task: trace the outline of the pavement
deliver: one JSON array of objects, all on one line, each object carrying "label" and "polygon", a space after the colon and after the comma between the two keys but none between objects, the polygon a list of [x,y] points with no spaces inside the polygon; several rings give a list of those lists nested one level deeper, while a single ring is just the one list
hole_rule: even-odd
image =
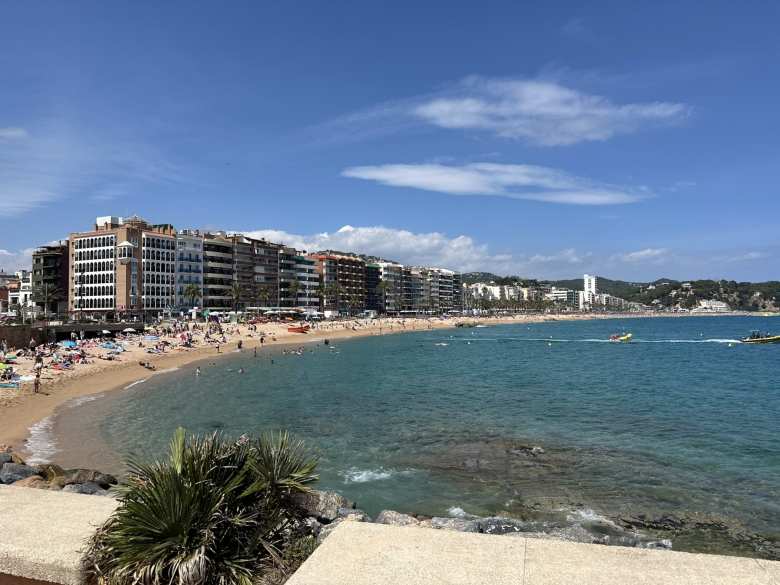
[{"label": "pavement", "polygon": [[22,487],[0,486],[0,580],[3,574],[67,585],[77,585],[80,581],[79,565],[85,542],[115,509],[117,502],[113,498],[52,491]]},{"label": "pavement", "polygon": [[581,585],[780,585],[780,562],[734,557],[574,543],[556,540],[504,535],[500,536],[411,527],[402,527],[345,521],[336,528],[288,581],[287,585]]}]

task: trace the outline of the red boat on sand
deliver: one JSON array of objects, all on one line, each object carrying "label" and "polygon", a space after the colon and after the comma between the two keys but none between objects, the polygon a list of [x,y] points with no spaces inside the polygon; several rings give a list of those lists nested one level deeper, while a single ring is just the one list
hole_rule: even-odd
[{"label": "red boat on sand", "polygon": [[289,326],[288,328],[288,332],[295,333],[308,333],[310,327],[307,323],[306,325],[294,326]]}]

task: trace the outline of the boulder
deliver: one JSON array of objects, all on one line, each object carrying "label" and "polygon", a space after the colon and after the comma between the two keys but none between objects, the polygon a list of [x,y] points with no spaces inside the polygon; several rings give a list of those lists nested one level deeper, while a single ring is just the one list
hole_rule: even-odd
[{"label": "boulder", "polygon": [[410,515],[404,514],[390,510],[382,510],[377,516],[374,522],[379,524],[383,524],[399,526],[419,526],[419,520]]},{"label": "boulder", "polygon": [[37,475],[33,475],[17,481],[11,485],[18,487],[24,487],[40,489],[49,489],[50,487],[48,482],[43,478]]},{"label": "boulder", "polygon": [[326,525],[322,525],[316,537],[315,541],[317,545],[321,544],[324,540],[340,523],[344,521],[344,518],[339,518]]},{"label": "boulder", "polygon": [[431,528],[437,529],[452,530],[462,532],[479,532],[479,526],[477,522],[473,520],[469,520],[461,518],[439,517],[433,517],[431,520]]},{"label": "boulder", "polygon": [[110,495],[108,491],[102,488],[98,483],[90,482],[80,484],[70,484],[65,486],[61,491],[66,492],[88,495],[98,495],[105,496]]},{"label": "boulder", "polygon": [[64,471],[65,485],[75,484],[96,483],[102,488],[106,489],[118,483],[116,478],[109,474],[105,474],[98,471],[86,469],[70,469]]},{"label": "boulder", "polygon": [[24,465],[26,464],[22,457],[16,453],[12,452],[10,453],[11,457],[11,462],[16,463],[20,465]]},{"label": "boulder", "polygon": [[485,518],[480,518],[476,520],[478,532],[489,534],[495,534],[499,535],[526,531],[527,527],[522,521],[509,518],[499,517],[489,517]]},{"label": "boulder", "polygon": [[335,492],[313,490],[309,492],[294,494],[293,500],[306,514],[326,523],[336,520],[339,516],[339,510],[346,508],[355,508],[354,503]]},{"label": "boulder", "polygon": [[12,484],[25,478],[39,474],[39,470],[34,467],[12,462],[4,463],[0,469],[0,483],[8,484]]},{"label": "boulder", "polygon": [[48,463],[40,466],[41,475],[45,478],[50,481],[57,477],[64,477],[66,474],[65,470],[61,467],[57,465],[52,463]]},{"label": "boulder", "polygon": [[12,462],[12,457],[11,453],[5,452],[0,452],[0,466],[6,463]]},{"label": "boulder", "polygon": [[359,509],[345,508],[340,508],[338,511],[338,517],[346,520],[362,522],[372,522],[371,518],[364,511]]}]

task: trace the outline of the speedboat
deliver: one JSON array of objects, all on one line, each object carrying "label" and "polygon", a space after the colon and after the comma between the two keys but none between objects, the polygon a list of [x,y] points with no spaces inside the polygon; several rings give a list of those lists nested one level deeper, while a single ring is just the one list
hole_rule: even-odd
[{"label": "speedboat", "polygon": [[611,342],[622,343],[629,343],[632,339],[633,336],[632,333],[626,333],[622,335],[615,334],[611,335],[609,339]]},{"label": "speedboat", "polygon": [[780,335],[771,335],[768,333],[763,333],[757,330],[753,330],[749,336],[740,340],[744,343],[765,344],[776,343],[780,343]]}]

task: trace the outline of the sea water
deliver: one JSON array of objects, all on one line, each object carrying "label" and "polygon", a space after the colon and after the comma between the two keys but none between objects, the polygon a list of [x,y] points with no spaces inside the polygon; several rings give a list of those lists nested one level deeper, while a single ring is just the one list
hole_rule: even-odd
[{"label": "sea water", "polygon": [[[780,319],[753,317],[683,317],[679,318],[567,321],[428,331],[304,345],[300,356],[266,348],[199,363],[201,376],[194,376],[195,364],[64,410],[46,427],[56,435],[59,452],[50,458],[80,458],[67,463],[120,469],[125,456],[162,456],[176,427],[183,426],[193,432],[219,431],[235,436],[285,428],[304,440],[319,457],[320,487],[339,491],[371,514],[387,509],[434,515],[528,515],[528,511],[566,510],[569,516],[698,515],[763,534],[777,533],[780,523],[780,345],[744,345],[737,341],[752,329],[780,330]],[[631,344],[610,343],[610,334],[633,332]],[[541,447],[545,454],[537,458],[527,454],[531,447]]]}]

